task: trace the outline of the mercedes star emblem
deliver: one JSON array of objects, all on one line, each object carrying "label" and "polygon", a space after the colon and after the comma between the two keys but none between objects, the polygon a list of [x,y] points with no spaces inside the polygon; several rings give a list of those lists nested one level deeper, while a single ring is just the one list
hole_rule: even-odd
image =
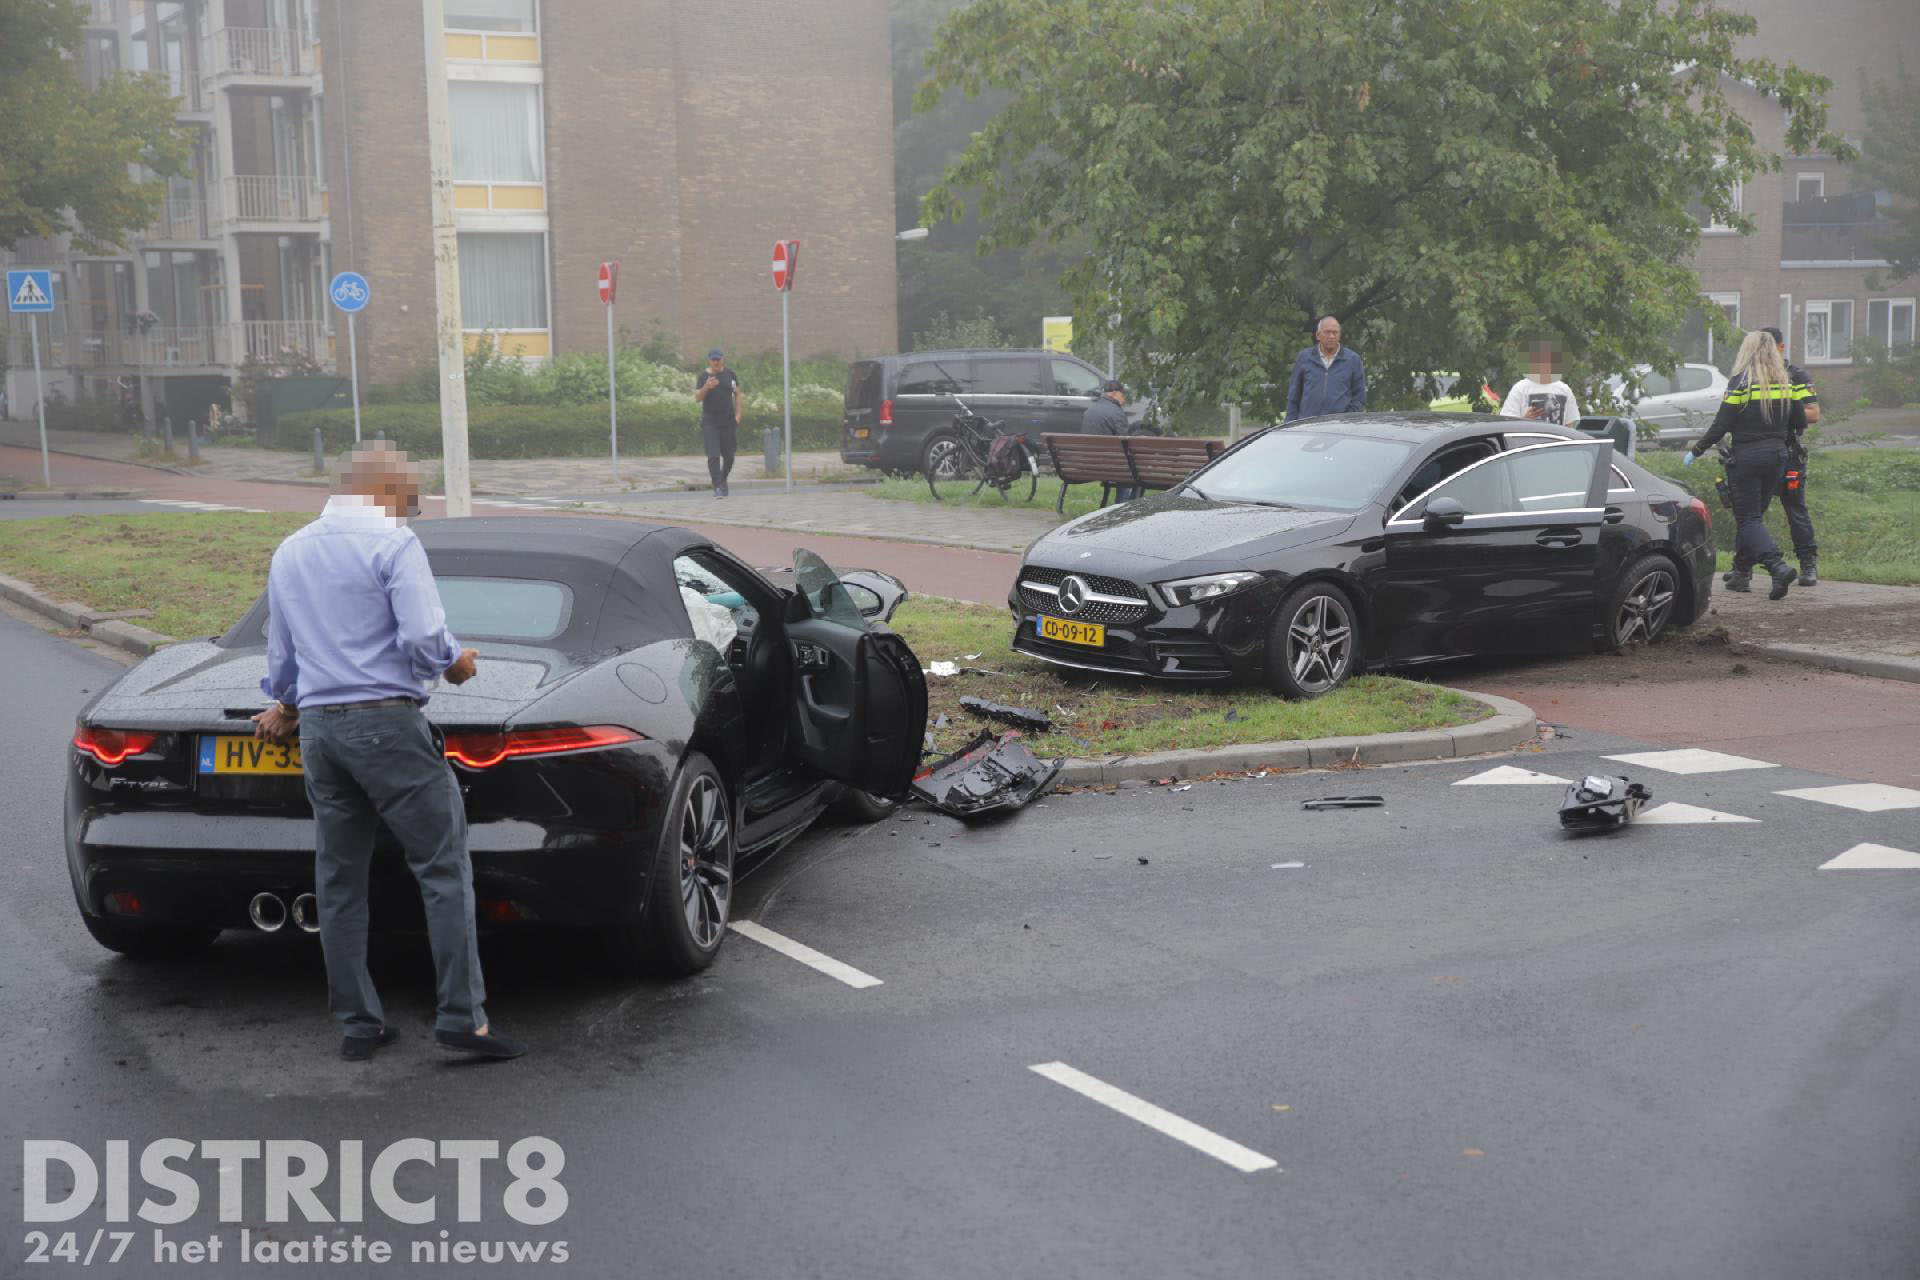
[{"label": "mercedes star emblem", "polygon": [[1060,609],[1065,613],[1076,613],[1085,605],[1089,587],[1079,575],[1067,575],[1059,585],[1057,598]]}]

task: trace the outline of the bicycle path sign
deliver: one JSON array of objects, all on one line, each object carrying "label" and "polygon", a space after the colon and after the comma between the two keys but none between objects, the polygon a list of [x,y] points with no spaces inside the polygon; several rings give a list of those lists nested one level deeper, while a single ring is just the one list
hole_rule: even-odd
[{"label": "bicycle path sign", "polygon": [[335,275],[329,285],[329,298],[340,311],[350,314],[363,310],[370,300],[371,293],[370,286],[364,276],[357,272],[344,271]]}]

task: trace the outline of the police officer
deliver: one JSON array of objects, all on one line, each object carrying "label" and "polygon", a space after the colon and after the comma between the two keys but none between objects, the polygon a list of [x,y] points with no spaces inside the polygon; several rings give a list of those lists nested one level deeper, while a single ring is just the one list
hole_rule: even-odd
[{"label": "police officer", "polygon": [[[1797,435],[1789,442],[1788,477],[1779,494],[1791,535],[1796,559],[1800,569],[1797,586],[1817,586],[1817,540],[1806,502],[1809,453],[1803,435]],[[1767,326],[1759,331],[1770,336],[1780,350],[1792,387],[1793,397],[1802,404],[1807,425],[1818,423],[1821,412],[1817,395],[1805,370],[1790,362],[1785,362],[1786,350],[1782,332],[1777,327]],[[1736,555],[1732,569],[1723,576],[1723,583],[1731,591],[1750,591],[1751,562],[1744,562]]]},{"label": "police officer", "polygon": [[1768,499],[1780,490],[1787,467],[1789,443],[1806,429],[1804,405],[1795,396],[1778,346],[1766,332],[1749,332],[1740,348],[1725,397],[1711,427],[1684,455],[1682,464],[1688,467],[1725,435],[1731,433],[1734,453],[1727,480],[1737,525],[1735,551],[1736,563],[1765,565],[1772,579],[1771,600],[1784,599],[1796,576],[1762,521]]}]

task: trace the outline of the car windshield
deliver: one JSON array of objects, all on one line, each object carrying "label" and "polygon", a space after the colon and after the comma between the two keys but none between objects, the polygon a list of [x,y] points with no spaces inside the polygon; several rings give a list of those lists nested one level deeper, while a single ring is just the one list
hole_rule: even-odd
[{"label": "car windshield", "polygon": [[1216,462],[1197,481],[1199,491],[1208,499],[1263,503],[1310,509],[1356,511],[1377,498],[1412,448],[1405,442],[1353,435],[1282,429],[1268,432]]}]

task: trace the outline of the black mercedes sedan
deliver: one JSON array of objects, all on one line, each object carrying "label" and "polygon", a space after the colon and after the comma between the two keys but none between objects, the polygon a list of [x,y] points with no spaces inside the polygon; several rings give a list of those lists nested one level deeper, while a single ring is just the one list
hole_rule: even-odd
[{"label": "black mercedes sedan", "polygon": [[[425,713],[441,735],[466,803],[479,923],[488,926],[549,926],[600,933],[622,963],[687,974],[711,963],[725,936],[737,870],[791,841],[831,805],[871,821],[907,790],[920,758],[927,693],[920,664],[903,640],[869,619],[897,600],[883,575],[839,574],[810,552],[797,551],[790,584],[779,587],[718,546],[686,529],[574,517],[417,521],[452,632],[481,656],[473,680],[433,691]],[[208,945],[223,928],[318,929],[313,894],[313,828],[297,745],[273,746],[251,737],[265,666],[265,595],[223,636],[163,648],[96,695],[80,713],[70,752],[64,841],[81,920],[102,945],[130,954],[175,954]],[[377,833],[371,901],[376,928],[419,925],[419,894],[389,833]]]},{"label": "black mercedes sedan", "polygon": [[1290,699],[1324,695],[1357,671],[1477,654],[1518,654],[1644,643],[1705,613],[1712,580],[1711,516],[1703,503],[1577,430],[1482,415],[1377,412],[1303,420],[1250,435],[1171,491],[1086,514],[1046,534],[1028,549],[1009,599],[1015,618],[1015,650],[1083,670],[1193,680],[1259,678]]}]

